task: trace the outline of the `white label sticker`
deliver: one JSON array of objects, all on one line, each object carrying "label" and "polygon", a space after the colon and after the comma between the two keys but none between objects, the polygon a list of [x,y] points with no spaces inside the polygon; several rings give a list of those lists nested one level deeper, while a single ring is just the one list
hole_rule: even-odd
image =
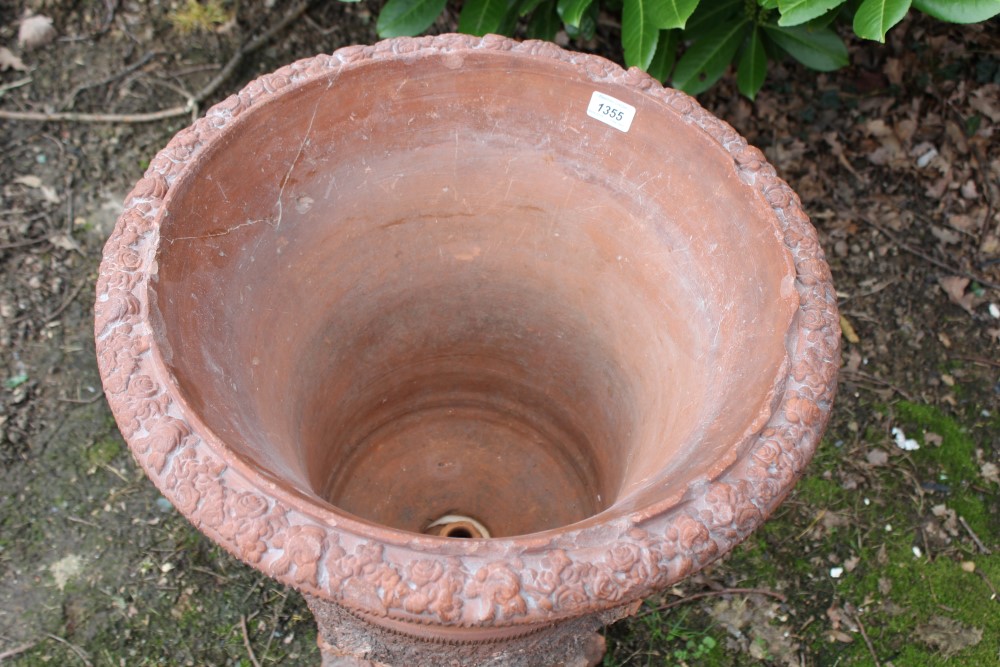
[{"label": "white label sticker", "polygon": [[636,112],[635,107],[605,94],[595,91],[587,108],[587,115],[623,132],[628,132]]}]

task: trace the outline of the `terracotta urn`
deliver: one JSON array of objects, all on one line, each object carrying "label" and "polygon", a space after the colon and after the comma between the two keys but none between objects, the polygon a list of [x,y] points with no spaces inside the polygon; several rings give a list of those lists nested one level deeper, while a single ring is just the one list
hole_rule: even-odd
[{"label": "terracotta urn", "polygon": [[544,43],[447,35],[353,47],[298,62],[255,80],[174,137],[135,187],[105,251],[96,304],[96,345],[106,394],[123,435],[154,484],[195,526],[238,558],[304,593],[317,618],[324,664],[585,665],[598,661],[604,649],[595,629],[634,612],[641,601],[727,553],[765,520],[803,472],[830,415],[839,360],[835,291],[816,236],[797,198],[755,147],[684,94],[664,88],[642,72]]}]

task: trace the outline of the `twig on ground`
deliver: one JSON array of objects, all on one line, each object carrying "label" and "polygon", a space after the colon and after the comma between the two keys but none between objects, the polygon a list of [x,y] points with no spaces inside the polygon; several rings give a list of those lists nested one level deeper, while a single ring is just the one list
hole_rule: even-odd
[{"label": "twig on ground", "polygon": [[962,516],[958,516],[959,521],[968,533],[982,553],[989,556],[992,552],[981,540],[968,523]]},{"label": "twig on ground", "polygon": [[897,386],[889,382],[860,371],[852,370],[844,368],[840,372],[846,377],[853,377],[854,379],[886,387],[898,394],[903,398],[909,401],[913,400],[912,396]]},{"label": "twig on ground", "polygon": [[96,81],[83,83],[75,87],[66,97],[62,105],[62,109],[69,109],[73,107],[77,95],[85,90],[109,84],[139,69],[144,66],[154,58],[166,54],[166,52],[160,51],[150,51],[143,55],[140,59],[116,73],[102,79]]},{"label": "twig on ground", "polygon": [[997,367],[1000,367],[1000,361],[981,357],[956,355],[952,358],[963,360],[982,365]]},{"label": "twig on ground", "polygon": [[0,95],[6,92],[28,84],[34,80],[30,77],[27,77],[22,79],[0,86]]},{"label": "twig on ground", "polygon": [[860,614],[852,616],[851,618],[857,626],[868,649],[873,659],[875,667],[881,667],[881,664],[875,651],[872,643],[860,618]]},{"label": "twig on ground", "polygon": [[52,639],[65,645],[88,667],[93,667],[88,654],[83,649],[56,635],[50,633],[46,633],[46,637]]},{"label": "twig on ground", "polygon": [[304,13],[315,0],[304,0],[297,4],[281,19],[256,38],[251,40],[237,51],[214,78],[183,105],[154,112],[130,114],[59,112],[28,112],[0,110],[0,120],[18,120],[44,122],[141,123],[158,121],[182,116],[189,113],[197,114],[199,105],[215,93],[236,70],[246,56],[261,48]]},{"label": "twig on ground", "polygon": [[885,236],[898,247],[903,250],[955,275],[960,275],[975,281],[981,285],[993,289],[1000,289],[1000,284],[995,283],[977,274],[948,264],[931,256],[899,239],[896,235],[884,227],[865,216],[859,214],[858,219],[867,224]]},{"label": "twig on ground", "polygon": [[67,298],[52,312],[43,319],[43,323],[47,323],[58,317],[77,297],[86,285],[91,281],[86,277],[76,285]]},{"label": "twig on ground", "polygon": [[254,667],[261,667],[261,666],[256,657],[251,646],[249,639],[245,615],[241,615],[240,624],[244,645],[246,649],[250,660]]},{"label": "twig on ground", "polygon": [[983,580],[992,592],[991,600],[995,600],[998,596],[998,592],[986,574],[979,569],[977,569],[976,572]]},{"label": "twig on ground", "polygon": [[89,526],[95,528],[100,528],[99,524],[71,515],[67,515],[66,517],[69,521]]},{"label": "twig on ground", "polygon": [[61,402],[84,405],[91,404],[104,397],[104,392],[98,392],[95,396],[85,399],[76,399],[64,397],[57,397],[56,400]]},{"label": "twig on ground", "polygon": [[783,602],[787,602],[787,597],[783,594],[765,589],[747,588],[726,588],[724,589],[706,591],[685,596],[680,599],[637,614],[634,618],[639,618],[656,612],[665,611],[677,606],[699,599],[715,596],[738,595],[762,595],[771,597]]},{"label": "twig on ground", "polygon": [[268,636],[268,637],[261,659],[262,661],[266,662],[269,654],[270,647],[276,631],[278,622],[288,597],[286,592],[282,597],[280,604],[277,607],[272,617],[272,629]]},{"label": "twig on ground", "polygon": [[0,662],[5,659],[12,658],[34,647],[37,643],[36,641],[32,643],[24,644],[2,652],[0,652]]},{"label": "twig on ground", "polygon": [[0,245],[0,251],[10,249],[24,247],[48,241],[48,237],[42,237],[3,245]]}]

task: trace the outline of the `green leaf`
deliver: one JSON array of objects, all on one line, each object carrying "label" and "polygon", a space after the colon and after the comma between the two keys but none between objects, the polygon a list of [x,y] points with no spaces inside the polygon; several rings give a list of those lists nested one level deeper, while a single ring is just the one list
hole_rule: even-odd
[{"label": "green leaf", "polygon": [[507,0],[507,8],[498,28],[495,32],[502,35],[513,35],[518,23],[520,3],[516,0]]},{"label": "green leaf", "polygon": [[661,82],[665,82],[670,75],[675,63],[678,39],[680,34],[678,30],[663,30],[660,34],[657,44],[656,50],[647,71],[652,76]]},{"label": "green leaf", "polygon": [[467,0],[461,10],[458,26],[459,32],[480,36],[489,33],[494,33],[498,31],[507,11],[507,0]]},{"label": "green leaf", "polygon": [[529,39],[536,39],[552,41],[563,23],[557,13],[555,0],[548,0],[540,5],[533,14],[528,25],[526,34]]},{"label": "green leaf", "polygon": [[830,26],[845,10],[845,5],[841,5],[840,7],[836,7],[822,15],[811,20],[804,24],[810,31],[816,31]]},{"label": "green leaf", "polygon": [[885,43],[885,35],[889,29],[898,23],[908,13],[912,0],[864,0],[855,15],[853,23],[854,32],[860,37]]},{"label": "green leaf", "polygon": [[660,24],[660,29],[685,28],[686,23],[699,4],[699,0],[660,0],[661,8],[658,13],[660,17]]},{"label": "green leaf", "polygon": [[747,27],[750,23],[744,18],[738,22],[721,25],[691,45],[684,53],[676,67],[672,81],[673,86],[693,95],[702,92],[710,87],[722,76],[745,37]]},{"label": "green leaf", "polygon": [[594,0],[558,0],[557,9],[559,15],[564,23],[568,26],[579,28],[581,20],[585,12]]},{"label": "green leaf", "polygon": [[625,62],[628,67],[637,66],[643,70],[648,69],[656,48],[660,27],[657,12],[658,3],[654,0],[625,0],[622,15],[622,40]]},{"label": "green leaf", "polygon": [[567,35],[572,39],[576,39],[586,41],[593,39],[596,32],[597,22],[599,15],[599,4],[595,2],[588,7],[581,19],[579,27],[564,25]]},{"label": "green leaf", "polygon": [[1000,0],[913,0],[913,6],[922,12],[944,21],[954,23],[976,23],[981,22],[1000,14]]},{"label": "green leaf", "polygon": [[28,381],[29,377],[26,373],[20,373],[9,378],[4,382],[4,386],[8,389],[14,389]]},{"label": "green leaf", "polygon": [[743,0],[707,0],[699,5],[688,21],[684,33],[685,40],[694,41],[702,37],[724,23],[729,23],[738,12],[742,14]]},{"label": "green leaf", "polygon": [[379,37],[383,38],[401,36],[414,36],[426,30],[443,11],[447,0],[389,0],[379,14],[376,27]]},{"label": "green leaf", "polygon": [[518,7],[518,12],[521,17],[526,16],[531,13],[541,4],[543,0],[526,0]]},{"label": "green leaf", "polygon": [[784,27],[799,25],[824,14],[831,9],[843,4],[847,0],[779,0],[778,5],[781,15],[777,24]]},{"label": "green leaf", "polygon": [[758,4],[762,9],[767,10],[773,10],[778,8],[779,4],[779,0],[758,0]]},{"label": "green leaf", "polygon": [[755,26],[751,34],[748,46],[744,52],[739,62],[737,80],[739,91],[753,101],[766,79],[767,69],[767,57],[763,42],[763,36],[759,28]]},{"label": "green leaf", "polygon": [[818,71],[832,71],[845,66],[850,62],[846,47],[840,37],[830,28],[812,31],[802,26],[787,28],[764,25],[769,37],[780,47],[805,66]]}]

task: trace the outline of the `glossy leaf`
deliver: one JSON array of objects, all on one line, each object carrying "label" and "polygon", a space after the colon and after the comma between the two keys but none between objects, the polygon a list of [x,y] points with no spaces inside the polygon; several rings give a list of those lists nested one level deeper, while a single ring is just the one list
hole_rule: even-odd
[{"label": "glossy leaf", "polygon": [[777,9],[779,4],[779,0],[758,0],[758,5],[763,9],[768,10],[772,10]]},{"label": "glossy leaf", "polygon": [[849,60],[847,49],[841,38],[830,28],[812,31],[802,26],[783,28],[765,25],[769,38],[785,51],[805,66],[818,71],[832,71],[848,65]]},{"label": "glossy leaf", "polygon": [[847,11],[844,5],[832,9],[824,14],[809,21],[805,25],[811,31],[819,30],[827,27],[834,23],[841,14]]},{"label": "glossy leaf", "polygon": [[585,12],[595,0],[558,0],[557,7],[558,14],[566,25],[575,28],[579,28],[583,16]]},{"label": "glossy leaf", "polygon": [[622,40],[625,62],[628,67],[636,66],[644,70],[648,69],[656,48],[663,19],[660,13],[663,6],[659,0],[625,0],[623,5],[622,18]]},{"label": "glossy leaf", "polygon": [[767,57],[763,42],[763,36],[760,29],[755,26],[752,31],[748,45],[741,57],[738,68],[737,81],[739,91],[753,101],[766,79],[767,69]]},{"label": "glossy leaf", "polygon": [[496,32],[502,35],[513,35],[520,17],[520,3],[516,0],[507,0],[507,8],[499,26]]},{"label": "glossy leaf", "polygon": [[737,13],[742,17],[744,0],[705,0],[698,7],[689,19],[684,30],[684,40],[696,41],[723,23],[728,23],[738,20]]},{"label": "glossy leaf", "polygon": [[792,26],[799,25],[815,18],[821,16],[833,8],[843,4],[847,0],[779,0],[778,7],[781,15],[778,21],[779,26]]},{"label": "glossy leaf", "polygon": [[719,26],[694,43],[686,50],[677,64],[672,81],[673,86],[690,94],[695,95],[709,88],[723,75],[745,37],[749,22],[744,19],[736,22]]},{"label": "glossy leaf", "polygon": [[530,39],[537,39],[549,41],[554,40],[558,31],[562,26],[562,22],[557,12],[556,7],[555,0],[547,0],[537,7],[531,18],[527,28],[527,37]]},{"label": "glossy leaf", "polygon": [[675,63],[677,47],[680,32],[676,30],[663,30],[660,34],[655,52],[652,60],[647,70],[648,73],[660,82],[665,82],[670,75]]},{"label": "glossy leaf", "polygon": [[484,35],[488,33],[496,33],[499,29],[507,11],[507,0],[468,0],[462,7],[458,25],[458,30],[463,33],[475,35]]},{"label": "glossy leaf", "polygon": [[664,29],[679,28],[683,29],[686,25],[686,23],[699,4],[699,0],[660,0],[661,7],[660,14],[660,28]]},{"label": "glossy leaf", "polygon": [[376,26],[378,35],[383,38],[401,36],[414,36],[426,30],[443,11],[447,0],[389,0],[379,14]]},{"label": "glossy leaf", "polygon": [[913,6],[922,12],[946,22],[959,23],[975,23],[984,21],[1000,13],[1000,0],[913,0]]},{"label": "glossy leaf", "polygon": [[853,23],[854,32],[860,37],[884,43],[887,31],[901,20],[908,13],[912,0],[864,0],[856,12]]},{"label": "glossy leaf", "polygon": [[518,5],[518,14],[522,17],[532,13],[544,0],[526,0]]}]

